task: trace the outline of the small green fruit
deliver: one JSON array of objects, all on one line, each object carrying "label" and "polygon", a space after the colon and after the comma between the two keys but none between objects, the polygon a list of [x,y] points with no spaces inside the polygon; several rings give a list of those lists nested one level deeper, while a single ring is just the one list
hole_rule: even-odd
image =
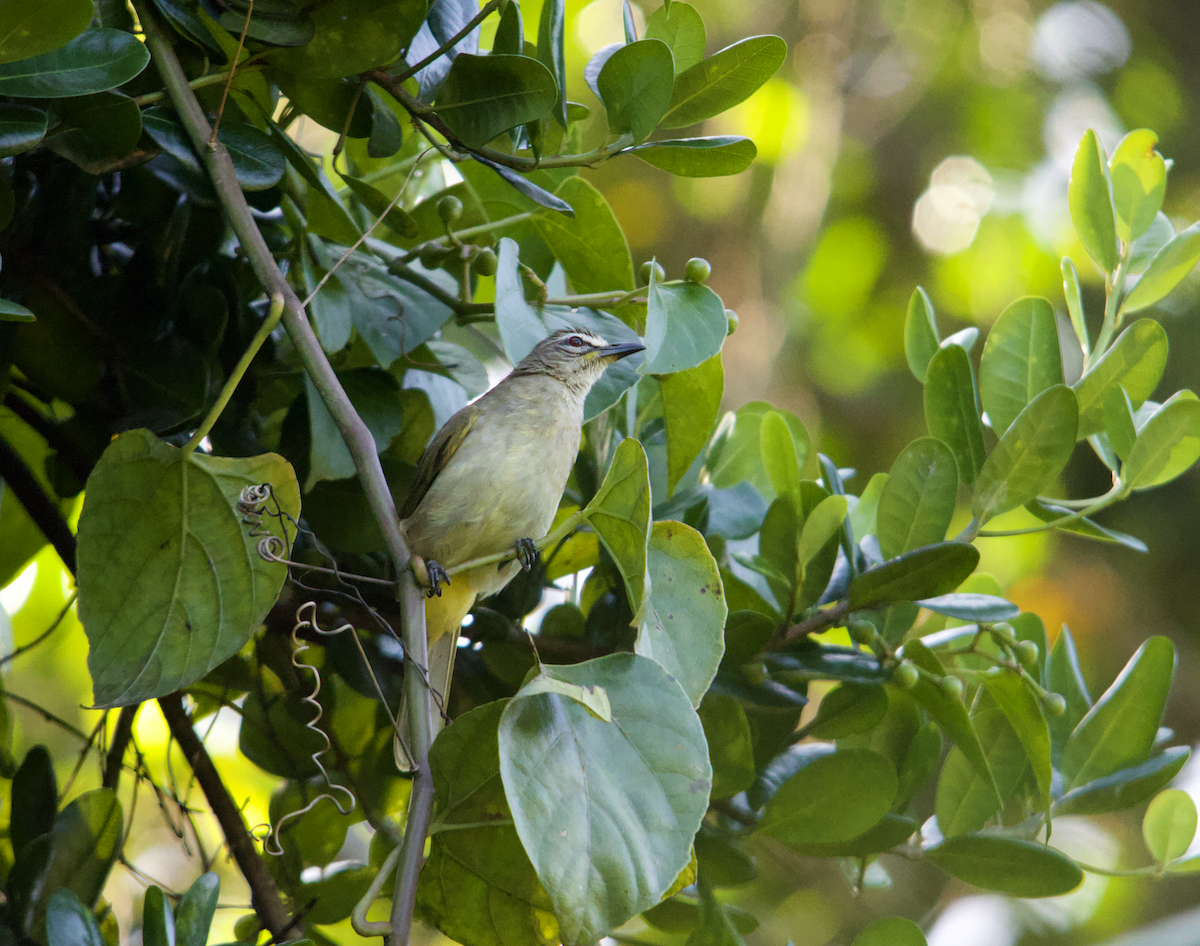
[{"label": "small green fruit", "polygon": [[473,261],[474,270],[481,276],[493,276],[497,272],[498,264],[497,254],[491,248],[484,248],[478,252]]},{"label": "small green fruit", "polygon": [[952,676],[943,676],[938,682],[939,687],[945,695],[953,699],[959,700],[963,697],[964,687],[962,681],[958,677]]},{"label": "small green fruit", "polygon": [[700,283],[704,282],[710,277],[712,270],[711,266],[708,261],[702,258],[691,258],[687,263],[685,269],[685,277],[688,281]]},{"label": "small green fruit", "polygon": [[651,277],[653,271],[656,282],[662,282],[666,277],[665,271],[663,267],[654,260],[643,262],[639,270],[639,280],[641,285],[648,285]]},{"label": "small green fruit", "polygon": [[870,621],[864,620],[857,620],[850,623],[848,630],[849,635],[853,641],[862,645],[869,645],[873,642],[877,632],[875,627]]},{"label": "small green fruit", "polygon": [[462,215],[463,211],[463,206],[460,199],[452,195],[447,195],[439,200],[437,206],[437,211],[443,223],[448,225],[459,219]]},{"label": "small green fruit", "polygon": [[1021,664],[1028,667],[1036,664],[1039,658],[1039,649],[1036,643],[1030,640],[1023,640],[1018,643],[1015,648],[1015,653]]},{"label": "small green fruit", "polygon": [[920,678],[918,668],[910,661],[906,659],[900,661],[893,671],[891,682],[901,690],[911,690],[916,686]]},{"label": "small green fruit", "polygon": [[727,318],[727,335],[731,335],[736,332],[739,322],[739,318],[736,312],[730,309],[725,309],[725,313]]},{"label": "small green fruit", "polygon": [[767,680],[768,676],[766,665],[760,662],[753,662],[742,665],[742,671],[743,675],[747,682],[752,685],[760,685]]},{"label": "small green fruit", "polygon": [[427,269],[435,269],[439,267],[449,252],[446,248],[435,242],[430,242],[423,245],[419,248],[419,259],[423,267]]},{"label": "small green fruit", "polygon": [[992,630],[995,635],[1011,644],[1016,642],[1016,636],[1013,628],[1008,622],[1002,622],[992,625]]},{"label": "small green fruit", "polygon": [[1046,714],[1051,717],[1056,718],[1063,716],[1066,713],[1067,705],[1065,698],[1061,695],[1057,693],[1048,693],[1045,698],[1043,703]]}]

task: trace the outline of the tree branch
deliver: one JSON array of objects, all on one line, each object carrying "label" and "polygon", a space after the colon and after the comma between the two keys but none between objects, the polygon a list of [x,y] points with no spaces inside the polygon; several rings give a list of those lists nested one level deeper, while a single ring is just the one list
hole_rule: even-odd
[{"label": "tree branch", "polygon": [[210,807],[221,827],[231,853],[250,887],[252,905],[261,922],[277,941],[286,937],[293,924],[274,879],[259,855],[239,810],[229,793],[184,709],[181,694],[175,693],[157,700],[173,737],[180,747],[208,801]]},{"label": "tree branch", "polygon": [[102,784],[104,788],[116,789],[118,785],[125,752],[131,740],[133,723],[141,704],[122,707],[106,758]]},{"label": "tree branch", "polygon": [[4,406],[11,410],[16,416],[37,432],[68,466],[80,483],[84,483],[90,473],[90,465],[76,444],[64,435],[58,424],[44,415],[30,403],[14,391],[10,391],[4,398]]},{"label": "tree branch", "polygon": [[[403,615],[402,632],[406,656],[404,688],[410,711],[409,751],[420,770],[413,785],[393,907],[393,943],[407,943],[415,892],[433,800],[433,785],[426,760],[433,737],[433,697],[420,668],[429,666],[423,594],[409,568],[411,556],[399,528],[399,519],[379,461],[372,434],[357,414],[323,352],[301,302],[279,268],[256,223],[238,183],[228,152],[219,141],[210,143],[211,128],[165,33],[143,0],[133,0],[152,56],[170,97],[211,180],[219,200],[261,285],[269,294],[280,293],[286,302],[282,321],[297,352],[349,450],[374,517],[384,537],[399,580]],[[396,921],[408,897],[407,913]]]},{"label": "tree branch", "polygon": [[489,0],[474,18],[467,23],[460,31],[423,59],[395,76],[396,80],[401,83],[419,72],[450,51],[470,34],[481,22],[501,5],[501,0]]},{"label": "tree branch", "polygon": [[76,568],[76,541],[60,511],[47,495],[19,456],[4,439],[0,436],[0,478],[13,493],[47,540],[55,549],[67,569],[74,575]]}]

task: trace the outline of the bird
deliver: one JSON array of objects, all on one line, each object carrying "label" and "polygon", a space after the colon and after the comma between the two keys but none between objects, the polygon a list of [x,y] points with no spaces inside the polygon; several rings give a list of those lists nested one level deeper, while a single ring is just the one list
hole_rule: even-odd
[{"label": "bird", "polygon": [[[611,363],[644,350],[638,342],[611,343],[588,330],[569,328],[553,332],[533,348],[499,384],[452,416],[431,440],[417,465],[413,484],[400,513],[400,528],[411,553],[424,561],[427,574],[426,624],[429,647],[428,681],[438,708],[446,707],[461,624],[477,600],[501,590],[521,568],[530,569],[536,554],[534,540],[548,533],[580,446],[585,396]],[[449,578],[445,571],[468,561],[510,550],[517,552],[515,560],[468,569]],[[403,772],[416,768],[401,739],[395,741],[396,763]],[[399,732],[404,733],[406,713],[401,710]],[[443,713],[435,721],[435,735],[443,724]]]}]

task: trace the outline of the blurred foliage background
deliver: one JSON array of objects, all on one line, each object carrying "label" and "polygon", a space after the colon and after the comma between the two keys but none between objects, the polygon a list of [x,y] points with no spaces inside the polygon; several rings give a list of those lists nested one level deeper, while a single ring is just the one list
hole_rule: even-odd
[{"label": "blurred foliage background", "polygon": [[[1085,306],[1100,313],[1104,288],[1070,228],[1065,195],[1071,159],[1083,130],[1094,127],[1109,153],[1127,129],[1147,126],[1159,132],[1159,151],[1174,162],[1165,210],[1180,228],[1200,216],[1200,5],[1193,0],[1123,0],[1047,3],[1024,0],[696,0],[709,28],[708,53],[753,33],[778,33],[790,44],[786,66],[759,93],[704,133],[746,133],[759,144],[759,158],[747,173],[722,179],[679,179],[627,158],[587,173],[608,197],[631,242],[635,261],[656,257],[674,279],[693,255],[713,263],[711,285],[740,316],[739,331],[725,344],[726,409],[762,397],[797,413],[835,462],[859,469],[858,488],[923,430],[920,387],[906,369],[901,336],[905,306],[915,284],[928,289],[946,334],[969,325],[987,326],[1019,294],[1045,295],[1064,313],[1058,258],[1071,255],[1085,281]],[[1166,719],[1184,743],[1200,741],[1197,590],[1200,586],[1200,478],[1194,472],[1103,515],[1101,521],[1147,540],[1149,554],[1052,534],[980,544],[985,564],[1022,608],[1042,614],[1051,633],[1064,621],[1074,630],[1092,692],[1101,693],[1142,639],[1166,633],[1180,649],[1178,681]],[[751,945],[846,943],[870,916],[899,912],[923,922],[934,946],[1103,943],[1117,932],[1200,906],[1195,880],[1110,879],[1094,876],[1068,897],[1024,902],[974,894],[930,866],[886,859],[896,884],[855,896],[831,862],[810,861],[764,841],[757,852],[761,877],[730,895],[765,921],[747,940]],[[66,628],[20,662],[7,680],[86,735],[94,727],[82,629],[69,613]],[[124,930],[129,930],[147,877],[182,888],[195,871],[151,797],[143,796],[137,817],[146,823],[105,892]],[[69,597],[68,578],[50,549],[0,594],[4,651],[30,641],[52,624]],[[620,0],[570,0],[567,54],[572,100],[595,104],[580,75],[584,61],[621,32]],[[1200,276],[1194,275],[1157,312],[1174,345],[1163,390],[1196,384],[1200,357]],[[234,721],[218,716],[208,744],[252,824],[266,822],[270,778],[239,759]],[[16,757],[38,741],[50,746],[65,786],[82,742],[59,726],[11,703],[0,703],[0,725],[14,725]],[[1135,819],[1107,824],[1111,832],[1068,839],[1085,861],[1102,861],[1085,853],[1120,844],[1123,867],[1146,862]],[[1097,495],[1107,487],[1106,473],[1086,450],[1067,471],[1071,495]],[[168,734],[155,710],[139,716],[136,742],[152,764],[161,764]],[[1198,915],[1145,941],[1163,944],[1197,942]],[[244,906],[248,898],[237,871],[225,870],[221,903]],[[1200,767],[1192,763],[1180,785],[1200,797]],[[221,842],[214,824],[197,825],[210,851]],[[220,910],[217,929],[229,931],[241,910]],[[525,24],[536,30],[536,4],[526,3]],[[359,941],[345,924],[345,942]]]}]

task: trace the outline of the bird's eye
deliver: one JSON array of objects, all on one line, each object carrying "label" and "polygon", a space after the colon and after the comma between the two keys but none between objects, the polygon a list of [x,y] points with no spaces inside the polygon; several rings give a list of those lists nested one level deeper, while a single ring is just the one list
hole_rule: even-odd
[{"label": "bird's eye", "polygon": [[568,336],[567,342],[570,346],[577,349],[585,347],[585,342],[580,336],[576,335]]}]

